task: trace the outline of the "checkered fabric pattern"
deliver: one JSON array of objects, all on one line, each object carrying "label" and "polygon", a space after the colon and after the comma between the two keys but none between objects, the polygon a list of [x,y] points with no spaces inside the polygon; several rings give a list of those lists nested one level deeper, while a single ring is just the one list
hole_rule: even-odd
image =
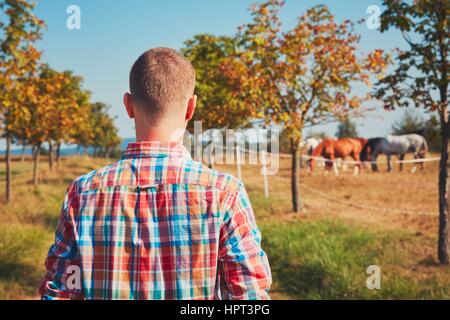
[{"label": "checkered fabric pattern", "polygon": [[39,291],[43,299],[269,299],[268,291],[271,283],[271,273],[266,255],[261,248],[261,237],[248,196],[242,183],[230,175],[217,172],[193,160],[187,150],[181,144],[152,142],[130,143],[122,159],[104,168],[92,172],[78,178],[68,188],[62,208],[54,242],[49,251],[46,261],[47,271]]}]

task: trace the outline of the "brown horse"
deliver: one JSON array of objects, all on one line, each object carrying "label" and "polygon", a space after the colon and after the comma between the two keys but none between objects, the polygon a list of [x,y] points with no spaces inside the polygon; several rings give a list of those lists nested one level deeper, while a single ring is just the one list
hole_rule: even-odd
[{"label": "brown horse", "polygon": [[[361,138],[345,138],[336,140],[332,139],[324,139],[313,151],[311,155],[313,158],[309,161],[311,173],[314,169],[316,157],[322,157],[327,159],[325,169],[329,172],[333,167],[337,176],[337,169],[334,165],[334,160],[338,158],[344,159],[348,156],[351,156],[353,160],[358,162],[355,166],[355,170],[359,171],[361,168],[360,158],[360,154],[363,148],[367,142],[367,139]],[[357,171],[355,171],[356,175]]]}]

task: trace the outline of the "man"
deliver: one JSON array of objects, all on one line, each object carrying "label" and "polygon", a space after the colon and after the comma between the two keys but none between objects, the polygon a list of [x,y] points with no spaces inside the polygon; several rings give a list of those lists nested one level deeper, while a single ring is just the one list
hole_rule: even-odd
[{"label": "man", "polygon": [[261,239],[252,208],[243,184],[232,176],[212,170],[193,160],[181,142],[187,124],[193,117],[197,98],[194,94],[195,72],[191,64],[175,51],[167,48],[158,48],[147,51],[135,62],[130,74],[130,93],[125,93],[124,102],[129,117],[135,121],[137,142],[129,145],[122,159],[117,162],[76,179],[67,190],[56,233],[55,242],[50,248],[46,262],[47,272],[39,291],[44,299],[268,299],[271,276],[267,258],[260,245]]}]

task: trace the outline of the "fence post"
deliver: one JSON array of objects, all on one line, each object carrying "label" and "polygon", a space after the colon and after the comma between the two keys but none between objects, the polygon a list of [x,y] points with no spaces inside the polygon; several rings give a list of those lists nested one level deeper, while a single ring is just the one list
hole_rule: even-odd
[{"label": "fence post", "polygon": [[261,156],[262,172],[264,183],[264,192],[265,198],[268,198],[269,196],[269,187],[268,183],[267,166],[267,152],[264,150],[261,151]]},{"label": "fence post", "polygon": [[236,159],[237,171],[237,175],[239,180],[242,180],[241,164],[240,151],[239,142],[236,146]]}]

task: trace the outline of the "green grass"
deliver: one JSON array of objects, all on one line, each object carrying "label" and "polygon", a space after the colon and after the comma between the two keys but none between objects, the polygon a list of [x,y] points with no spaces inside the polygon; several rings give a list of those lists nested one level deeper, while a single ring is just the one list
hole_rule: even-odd
[{"label": "green grass", "polygon": [[[101,161],[89,159],[79,158],[68,163],[52,173],[48,172],[45,162],[41,163],[42,170],[41,175],[41,182],[37,188],[31,184],[31,162],[13,162],[16,173],[13,177],[13,200],[8,204],[0,203],[0,300],[7,299],[39,299],[37,290],[45,273],[44,263],[49,248],[52,243],[65,191],[72,179],[83,173],[89,172],[94,166],[99,167],[105,164]],[[4,183],[0,183],[0,196],[4,195]],[[0,179],[4,171],[3,167],[0,171]]]},{"label": "green grass", "polygon": [[48,245],[51,241],[51,232],[40,227],[24,225],[13,224],[8,226],[0,225],[0,299],[5,299],[36,296],[39,283],[43,276],[43,266],[44,262],[42,253],[48,250]]},{"label": "green grass", "polygon": [[[410,234],[386,232],[377,233],[361,228],[347,225],[338,220],[320,220],[263,224],[261,228],[263,235],[263,245],[269,257],[272,268],[274,283],[274,290],[286,293],[289,298],[298,299],[416,299],[432,298],[437,299],[450,297],[450,287],[441,284],[438,280],[432,281],[417,281],[413,275],[409,277],[404,273],[400,273],[396,266],[406,264],[407,255],[396,245],[402,241],[415,241]],[[371,265],[378,265],[381,269],[381,290],[368,290],[366,283],[367,277],[366,268]]]}]

